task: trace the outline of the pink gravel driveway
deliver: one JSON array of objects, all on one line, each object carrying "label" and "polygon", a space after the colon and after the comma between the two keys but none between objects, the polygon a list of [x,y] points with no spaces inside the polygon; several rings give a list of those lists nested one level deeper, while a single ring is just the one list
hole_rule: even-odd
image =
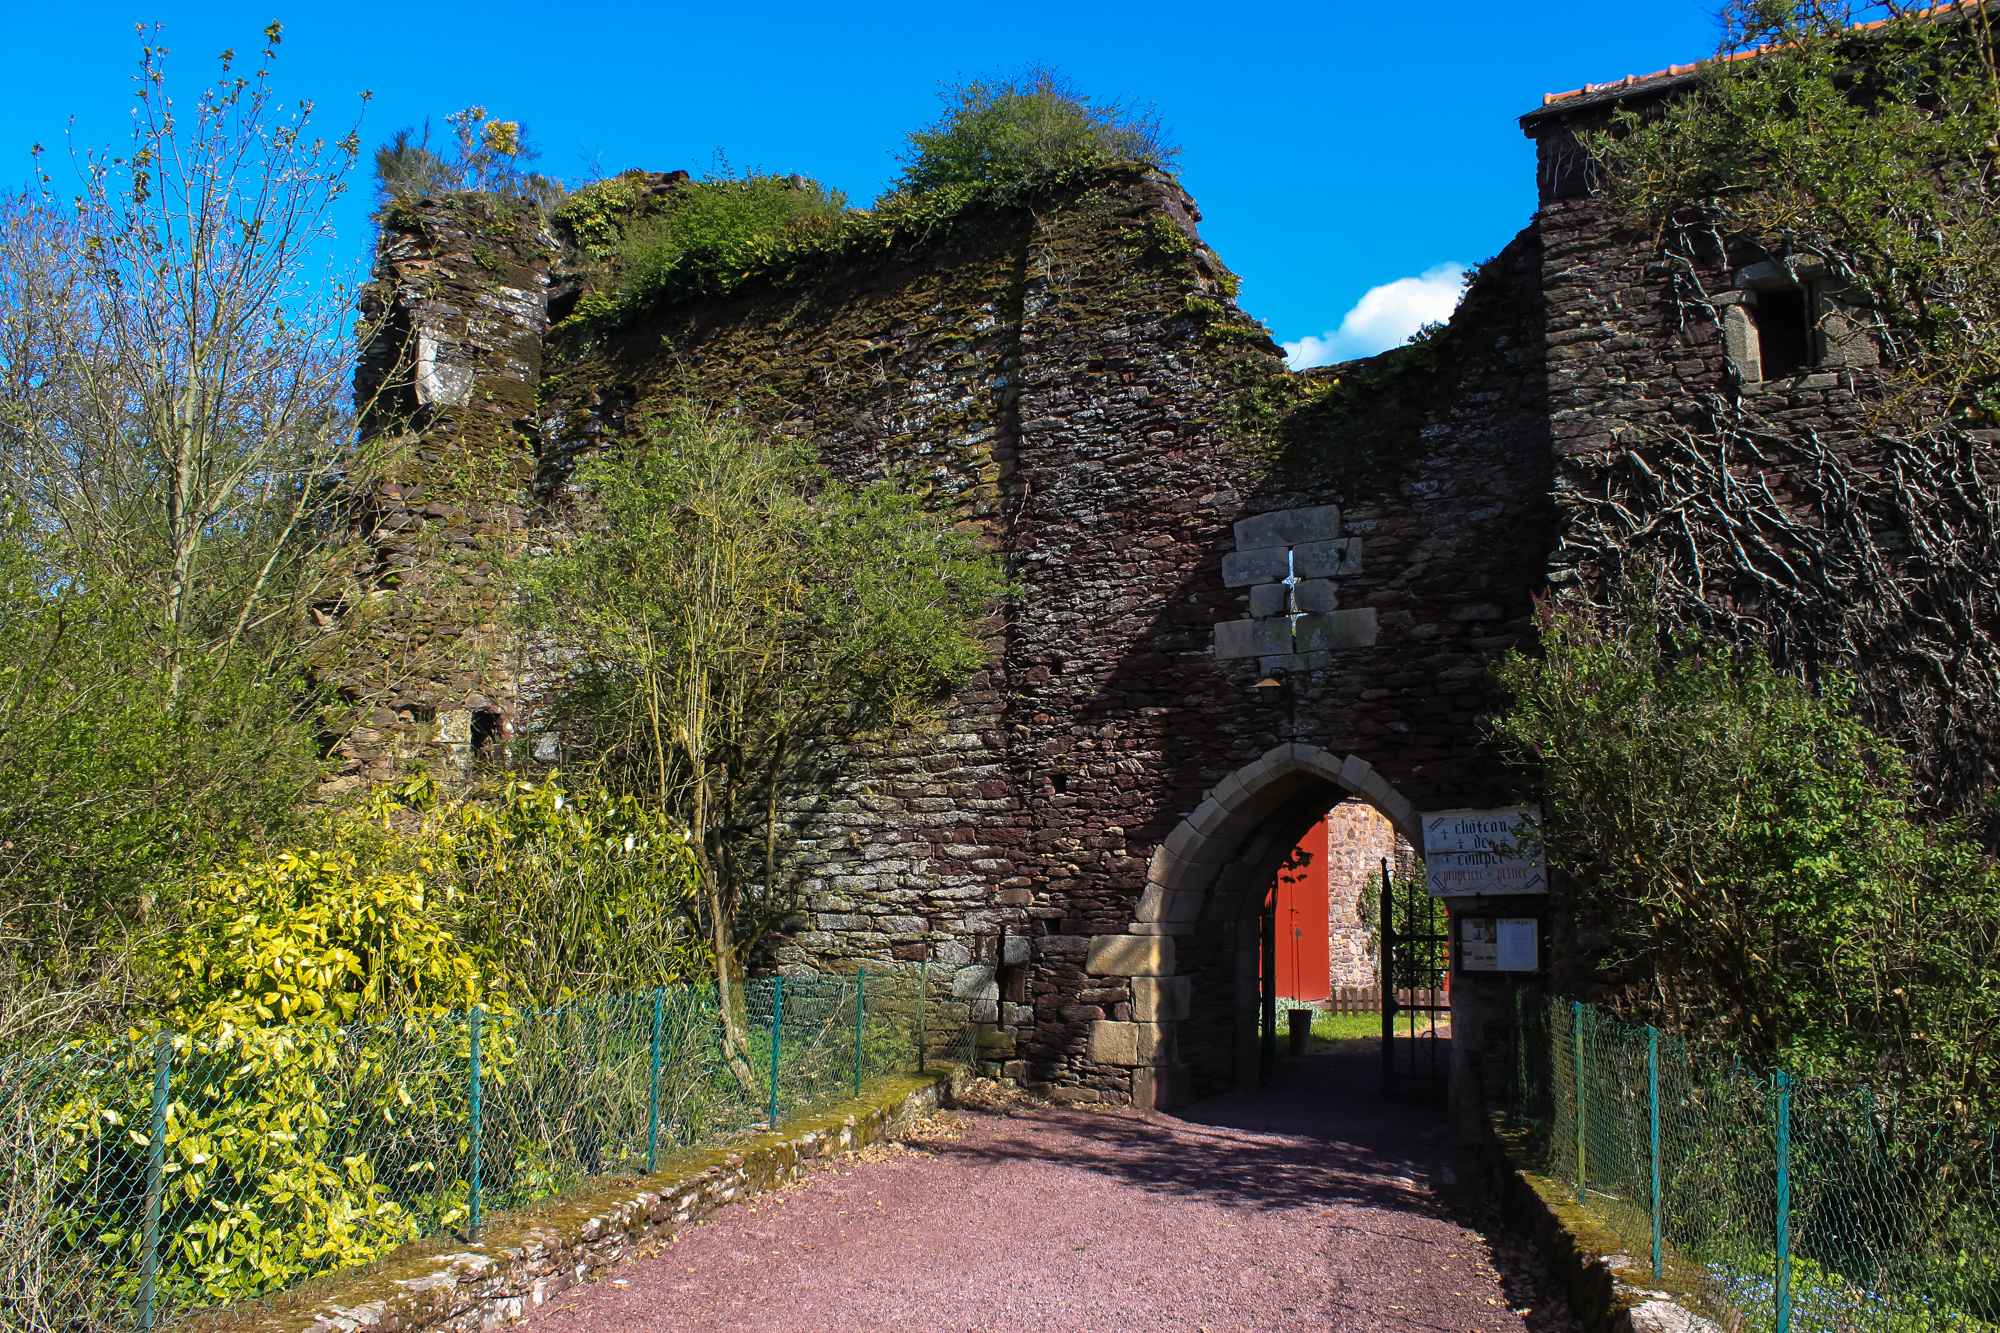
[{"label": "pink gravel driveway", "polygon": [[663,1333],[672,1330],[844,1333],[851,1330],[1038,1331],[1428,1330],[1475,1333],[1531,1327],[1512,1307],[1483,1236],[1458,1220],[1433,1189],[1445,1169],[1435,1108],[1385,1103],[1374,1095],[1371,1062],[1361,1052],[1289,1062],[1277,1089],[1214,1099],[1172,1116],[1105,1113],[1031,1105],[956,1114],[962,1133],[833,1165],[784,1190],[717,1213],[661,1251],[563,1297],[533,1318],[534,1333]]}]

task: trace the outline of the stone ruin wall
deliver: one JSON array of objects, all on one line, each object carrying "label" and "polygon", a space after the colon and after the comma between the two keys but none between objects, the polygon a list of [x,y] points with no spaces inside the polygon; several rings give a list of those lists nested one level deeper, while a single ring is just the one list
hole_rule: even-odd
[{"label": "stone ruin wall", "polygon": [[[1864,356],[1785,384],[1746,383],[1728,308],[1754,247],[1668,258],[1591,196],[1572,131],[1608,111],[1568,102],[1525,119],[1540,148],[1540,203],[1530,227],[1481,271],[1388,472],[1363,484],[1342,466],[1352,415],[1280,470],[1252,455],[1236,416],[1245,390],[1282,379],[1276,347],[1233,307],[1222,263],[1199,240],[1194,202],[1159,177],[1110,175],[1036,210],[995,210],[922,246],[797,289],[752,282],[728,297],[665,306],[618,331],[547,324],[547,283],[561,246],[522,218],[432,202],[389,219],[362,386],[385,386],[400,454],[366,496],[375,557],[345,673],[356,707],[335,786],[377,780],[414,755],[463,771],[476,733],[534,732],[539,665],[495,636],[488,550],[519,527],[527,473],[548,485],[576,450],[614,444],[652,404],[693,397],[812,441],[845,478],[904,469],[986,536],[1021,591],[986,627],[992,657],[936,727],[858,756],[854,781],[803,808],[792,855],[807,874],[804,902],[766,961],[781,970],[943,967],[978,1019],[989,1065],[1061,1100],[1149,1103],[1225,1089],[1242,1043],[1244,968],[1256,923],[1214,891],[1190,920],[1146,911],[1165,843],[1207,796],[1272,748],[1294,740],[1354,757],[1420,809],[1504,802],[1511,783],[1480,743],[1479,718],[1499,703],[1485,673],[1491,658],[1528,636],[1539,593],[1592,601],[1648,563],[1702,589],[1673,615],[1770,642],[1793,659],[1861,660],[1870,704],[1923,758],[1934,790],[1979,788],[1991,727],[1955,700],[1993,701],[1972,669],[1993,658],[1980,615],[1961,617],[1958,648],[1899,637],[1844,548],[1860,547],[1937,607],[1978,602],[1900,555],[1911,504],[1869,419],[1875,377]],[[1331,636],[1294,655],[1276,649],[1269,577],[1235,577],[1264,548],[1236,550],[1242,519],[1314,514],[1305,544],[1356,543],[1316,596]],[[1984,513],[1985,440],[1969,436],[1909,475]],[[1818,581],[1780,587],[1770,562],[1729,560],[1731,521]],[[1287,697],[1267,704],[1252,683],[1281,668]],[[1908,676],[1923,652],[1964,678]],[[1557,969],[1557,983],[1586,995],[1598,979]],[[1992,553],[1970,552],[1962,567],[1984,579]],[[1867,479],[1857,505],[1834,483]],[[1754,448],[1730,433],[1755,416]]]},{"label": "stone ruin wall", "polygon": [[[744,404],[769,425],[810,438],[845,476],[877,476],[885,461],[916,464],[1002,552],[1022,593],[993,628],[994,663],[960,698],[940,733],[870,758],[850,791],[831,794],[795,851],[811,870],[806,911],[772,955],[781,969],[944,963],[989,1028],[985,1050],[999,1068],[1063,1099],[1123,1103],[1143,1080],[1234,1068],[1235,1019],[1214,1002],[1174,1026],[1184,995],[1234,996],[1240,926],[1218,920],[1176,940],[1184,991],[1092,951],[1103,935],[1129,935],[1154,849],[1208,789],[1267,749],[1295,736],[1369,757],[1413,800],[1497,800],[1499,772],[1478,748],[1473,719],[1491,704],[1485,657],[1517,641],[1542,578],[1547,482],[1535,339],[1517,336],[1453,387],[1406,474],[1378,495],[1353,498],[1306,474],[1272,485],[1232,443],[1226,403],[1245,378],[1275,373],[1276,348],[1237,315],[1220,331],[1187,313],[1191,295],[1223,304],[1220,263],[1199,244],[1192,202],[1168,183],[1137,177],[1111,182],[961,250],[810,293],[764,291],[663,311],[619,341],[562,363],[544,397],[564,439],[587,440],[669,395]],[[1337,579],[1340,609],[1369,613],[1376,642],[1291,661],[1215,658],[1216,626],[1248,616],[1255,590],[1222,577],[1240,518],[1344,502],[1337,530],[1366,544],[1358,570]],[[1291,706],[1273,710],[1250,686],[1280,664],[1292,667]],[[1495,280],[1516,286],[1535,277],[1531,244],[1502,260]],[[1156,218],[1190,238],[1187,259],[1159,246]]]},{"label": "stone ruin wall", "polygon": [[[1125,1103],[1139,1084],[1233,1066],[1240,922],[1145,928],[1179,936],[1179,982],[1091,962],[1094,939],[1130,935],[1156,847],[1212,787],[1274,745],[1296,738],[1366,757],[1406,797],[1429,805],[1499,800],[1504,778],[1477,743],[1476,718],[1494,704],[1484,664],[1527,630],[1551,520],[1538,339],[1529,326],[1539,254],[1528,236],[1489,267],[1509,316],[1477,331],[1395,478],[1370,493],[1346,493],[1331,468],[1275,474],[1246,457],[1228,423],[1233,395],[1278,373],[1278,350],[1228,300],[1222,263],[1199,241],[1193,201],[1158,177],[1108,178],[1040,215],[1001,213],[919,255],[803,290],[763,286],[655,311],[611,338],[560,328],[542,344],[542,365],[486,339],[466,406],[483,406],[489,378],[539,381],[533,440],[544,477],[579,449],[618,439],[650,405],[676,397],[739,405],[766,426],[812,439],[839,474],[860,480],[892,464],[914,471],[1000,551],[1022,593],[989,624],[992,659],[937,728],[864,756],[848,789],[820,794],[792,852],[808,873],[804,909],[775,944],[769,963],[784,970],[943,966],[986,1027],[983,1053],[999,1068],[1063,1099]],[[1222,577],[1239,519],[1332,504],[1340,539],[1361,538],[1359,565],[1333,581],[1339,611],[1366,612],[1374,640],[1299,655],[1217,660],[1216,626],[1249,616],[1255,588]],[[460,242],[439,277],[469,279],[470,298],[446,302],[412,281],[394,287],[397,314],[414,322],[440,305],[489,308],[510,285]],[[513,665],[525,687],[505,722],[533,734],[533,656]],[[1273,667],[1290,667],[1291,700],[1274,709],[1251,686]],[[405,239],[391,232],[384,262],[401,279]]]},{"label": "stone ruin wall", "polygon": [[[991,1065],[1062,1099],[1119,1103],[1174,1081],[1189,1095],[1221,1089],[1235,1058],[1246,922],[1228,916],[1143,927],[1134,917],[1161,842],[1213,787],[1272,747],[1294,739],[1361,758],[1419,808],[1500,803],[1507,777],[1479,743],[1478,718],[1496,705],[1486,664],[1529,632],[1535,595],[1603,582],[1601,500],[1645,508],[1635,477],[1661,429],[1708,430],[1716,403],[1742,396],[1722,319],[1690,319],[1677,268],[1566,181],[1562,146],[1544,132],[1543,196],[1533,225],[1482,272],[1485,295],[1454,318],[1450,356],[1391,476],[1370,488],[1341,479],[1337,431],[1321,457],[1277,472],[1248,457],[1230,415],[1241,389],[1278,374],[1276,349],[1227,300],[1221,263],[1200,243],[1192,201],[1158,178],[1111,178],[1038,215],[999,213],[925,251],[802,290],[763,285],[655,311],[612,338],[566,328],[528,338],[546,263],[524,233],[504,260],[469,232],[437,227],[388,240],[396,321],[466,320],[432,359],[467,349],[475,366],[469,398],[450,404],[412,380],[419,442],[462,437],[471,418],[503,457],[525,438],[544,478],[577,450],[616,441],[649,406],[676,397],[740,406],[766,426],[812,440],[844,477],[912,471],[990,540],[1022,591],[987,627],[993,657],[937,728],[864,756],[848,789],[820,794],[791,852],[808,873],[804,906],[768,959],[781,970],[941,966],[980,1019]],[[1336,541],[1360,539],[1358,560],[1327,589],[1334,611],[1372,613],[1372,637],[1306,654],[1218,658],[1218,625],[1260,619],[1257,587],[1225,576],[1240,519],[1328,507]],[[1784,432],[1865,455],[1868,369],[1757,390],[1759,412]],[[532,731],[534,665],[494,657],[399,684],[381,708],[491,710]],[[498,508],[432,513],[426,494],[394,479],[380,489],[380,568],[420,552],[399,534],[418,521],[476,534]],[[1731,473],[1811,518],[1812,478],[1744,465]],[[1170,935],[1171,976],[1133,950],[1093,946]],[[1290,697],[1276,708],[1258,698],[1253,681],[1286,667]],[[355,733],[355,775],[374,776],[386,757]],[[1726,292],[1735,268],[1720,255],[1699,281]],[[515,341],[492,336],[496,316],[513,301]],[[471,611],[489,594],[453,581]],[[1221,322],[1192,313],[1199,301],[1225,308]]]},{"label": "stone ruin wall", "polygon": [[320,670],[341,683],[348,706],[330,721],[329,743],[338,764],[318,795],[325,800],[392,777],[414,760],[448,781],[464,781],[480,745],[508,740],[517,691],[511,643],[503,629],[507,591],[494,573],[526,526],[526,485],[534,473],[549,271],[557,246],[534,210],[485,196],[456,196],[391,206],[385,215],[374,278],[361,297],[356,399],[370,446],[366,472],[353,480],[348,516],[365,542],[366,559],[354,570],[357,594],[326,612],[340,617],[349,633]]}]

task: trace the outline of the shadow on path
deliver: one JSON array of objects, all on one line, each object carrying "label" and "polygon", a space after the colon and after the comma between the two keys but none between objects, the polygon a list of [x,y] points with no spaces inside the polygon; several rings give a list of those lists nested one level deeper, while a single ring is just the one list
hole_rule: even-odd
[{"label": "shadow on path", "polygon": [[[1295,1209],[1339,1201],[1391,1208],[1431,1208],[1434,1200],[1412,1191],[1439,1154],[1445,1111],[1434,1099],[1389,1101],[1382,1097],[1378,1041],[1332,1042],[1308,1057],[1281,1059],[1273,1086],[1211,1098],[1175,1113],[1119,1114],[1036,1106],[1012,1111],[1009,1120],[1064,1126],[1075,1143],[1065,1157],[1076,1169],[1105,1174],[1146,1191],[1207,1200],[1236,1207]],[[948,1147],[946,1153],[998,1163],[1047,1154],[1042,1136],[996,1130],[991,1137]]]},{"label": "shadow on path", "polygon": [[719,1212],[662,1250],[533,1314],[535,1333],[664,1333],[668,1330],[843,1333],[905,1328],[930,1333],[1084,1333],[1139,1328],[1187,1333],[1519,1333],[1568,1333],[1436,1184],[1444,1169],[1440,1107],[1381,1100],[1373,1042],[1353,1042],[1334,1052],[1282,1063],[1275,1087],[1200,1103],[1176,1115],[1079,1111],[999,1096],[988,1111],[955,1112],[941,1131],[830,1164],[799,1184]]}]

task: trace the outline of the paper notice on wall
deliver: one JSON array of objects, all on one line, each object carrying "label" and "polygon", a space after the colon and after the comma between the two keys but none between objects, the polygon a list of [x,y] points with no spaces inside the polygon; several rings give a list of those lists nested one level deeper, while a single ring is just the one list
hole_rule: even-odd
[{"label": "paper notice on wall", "polygon": [[1533,918],[1460,917],[1459,922],[1457,964],[1461,971],[1530,972],[1538,969],[1539,922]]},{"label": "paper notice on wall", "polygon": [[1548,888],[1539,832],[1539,807],[1528,806],[1481,810],[1451,810],[1422,814],[1425,859],[1429,894],[1439,897],[1544,893]]},{"label": "paper notice on wall", "polygon": [[1494,971],[1499,969],[1496,921],[1491,918],[1462,918],[1460,922],[1458,963],[1461,969],[1467,971]]},{"label": "paper notice on wall", "polygon": [[1538,952],[1539,922],[1533,918],[1501,918],[1496,921],[1496,971],[1536,971],[1539,966]]}]

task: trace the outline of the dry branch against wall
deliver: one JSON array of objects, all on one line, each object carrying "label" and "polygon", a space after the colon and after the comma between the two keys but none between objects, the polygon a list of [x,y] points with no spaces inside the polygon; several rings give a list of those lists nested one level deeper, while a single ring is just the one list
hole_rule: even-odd
[{"label": "dry branch against wall", "polygon": [[1992,754],[2000,738],[2000,641],[1996,641],[1995,608],[2000,605],[2000,500],[1992,487],[1993,449],[1970,433],[1944,426],[1905,436],[1875,433],[1856,443],[1831,443],[1814,430],[1778,425],[1737,403],[1715,396],[1702,403],[1705,421],[1641,426],[1620,449],[1583,460],[1562,495],[1572,519],[1555,559],[1567,598],[1610,612],[1622,587],[1650,587],[1665,626],[1734,642],[1762,643],[1778,662],[1816,674],[1831,670],[1857,676],[1872,725],[1909,748],[1927,803],[1960,810],[1992,785]]}]

